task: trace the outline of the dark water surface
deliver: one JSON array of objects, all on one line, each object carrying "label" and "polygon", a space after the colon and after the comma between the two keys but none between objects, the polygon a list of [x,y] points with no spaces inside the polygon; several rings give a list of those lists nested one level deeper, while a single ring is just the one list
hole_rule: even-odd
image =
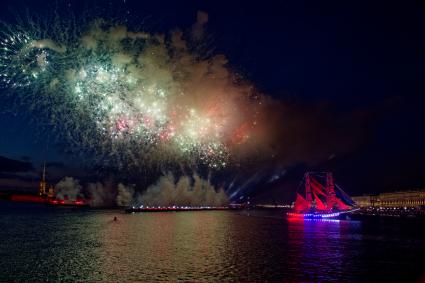
[{"label": "dark water surface", "polygon": [[[35,205],[0,202],[0,282],[78,281],[83,282],[299,282],[418,282],[425,272],[425,222],[413,219],[382,219],[374,221],[299,221],[284,219],[283,213],[269,212],[241,212],[217,211],[125,214],[117,210],[80,210],[49,208]],[[114,216],[118,216],[118,221],[113,221]]]}]

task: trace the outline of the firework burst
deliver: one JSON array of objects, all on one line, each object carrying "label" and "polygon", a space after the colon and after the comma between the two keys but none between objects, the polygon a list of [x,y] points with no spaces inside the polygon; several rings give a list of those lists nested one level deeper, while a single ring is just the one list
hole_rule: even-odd
[{"label": "firework burst", "polygon": [[[100,160],[123,164],[139,166],[151,163],[176,162],[202,163],[212,168],[224,168],[235,158],[234,149],[243,145],[250,137],[250,130],[254,129],[259,98],[253,99],[251,87],[234,83],[234,76],[226,67],[227,62],[223,55],[202,59],[196,54],[191,53],[180,31],[176,31],[166,35],[150,34],[144,31],[130,31],[126,26],[111,24],[103,20],[95,20],[85,28],[69,26],[51,29],[52,35],[31,23],[31,29],[4,27],[0,45],[0,73],[2,86],[11,93],[25,96],[27,102],[36,108],[48,109],[48,124],[56,127],[58,137],[66,141],[70,147],[92,151]],[[59,37],[58,30],[68,35]]]}]

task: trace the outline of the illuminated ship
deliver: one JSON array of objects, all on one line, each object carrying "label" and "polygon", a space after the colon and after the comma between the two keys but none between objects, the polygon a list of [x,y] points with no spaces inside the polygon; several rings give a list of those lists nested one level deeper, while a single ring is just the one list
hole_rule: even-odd
[{"label": "illuminated ship", "polygon": [[326,219],[339,218],[346,214],[356,210],[354,201],[337,185],[334,182],[333,177],[331,172],[316,173],[314,172],[307,172],[300,184],[292,212],[287,213],[288,216],[293,217],[301,217],[307,219]]}]

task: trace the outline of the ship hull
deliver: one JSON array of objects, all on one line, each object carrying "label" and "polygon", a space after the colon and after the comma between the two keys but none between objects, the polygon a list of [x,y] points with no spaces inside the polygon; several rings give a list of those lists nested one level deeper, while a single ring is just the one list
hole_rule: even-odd
[{"label": "ship hull", "polygon": [[346,219],[346,216],[358,210],[359,209],[353,209],[351,210],[342,211],[324,212],[304,212],[306,213],[298,212],[288,212],[287,215],[289,217],[293,217],[303,219]]}]

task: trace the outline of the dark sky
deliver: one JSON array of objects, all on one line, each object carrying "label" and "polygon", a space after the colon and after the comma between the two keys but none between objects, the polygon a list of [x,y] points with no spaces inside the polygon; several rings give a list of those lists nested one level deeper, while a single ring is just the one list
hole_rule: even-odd
[{"label": "dark sky", "polygon": [[[406,189],[425,186],[424,162],[425,158],[424,107],[425,41],[424,33],[425,21],[425,5],[419,1],[378,2],[373,1],[170,1],[113,1],[112,7],[118,7],[142,19],[149,30],[165,32],[175,27],[188,28],[195,22],[197,10],[201,10],[210,14],[207,29],[216,53],[223,53],[228,57],[230,67],[254,83],[260,91],[277,99],[299,101],[303,103],[330,103],[336,111],[366,113],[367,119],[364,141],[349,152],[332,160],[312,165],[297,164],[287,170],[289,174],[270,188],[270,194],[278,194],[279,187],[300,177],[305,170],[331,169],[349,193],[377,192],[385,190]],[[23,113],[0,108],[0,155],[8,158],[32,162],[35,169],[39,168],[41,161],[45,159],[57,165],[59,175],[66,172],[65,168],[79,168],[78,159],[66,155],[61,148],[49,141],[49,137],[38,135]],[[11,7],[0,12],[0,18],[6,21],[14,18],[14,11],[20,11],[25,7],[32,11],[43,11],[46,2],[34,1],[3,1],[1,5]],[[80,1],[68,1],[74,13],[79,13],[91,5]],[[99,4],[106,10],[109,4]]]}]

